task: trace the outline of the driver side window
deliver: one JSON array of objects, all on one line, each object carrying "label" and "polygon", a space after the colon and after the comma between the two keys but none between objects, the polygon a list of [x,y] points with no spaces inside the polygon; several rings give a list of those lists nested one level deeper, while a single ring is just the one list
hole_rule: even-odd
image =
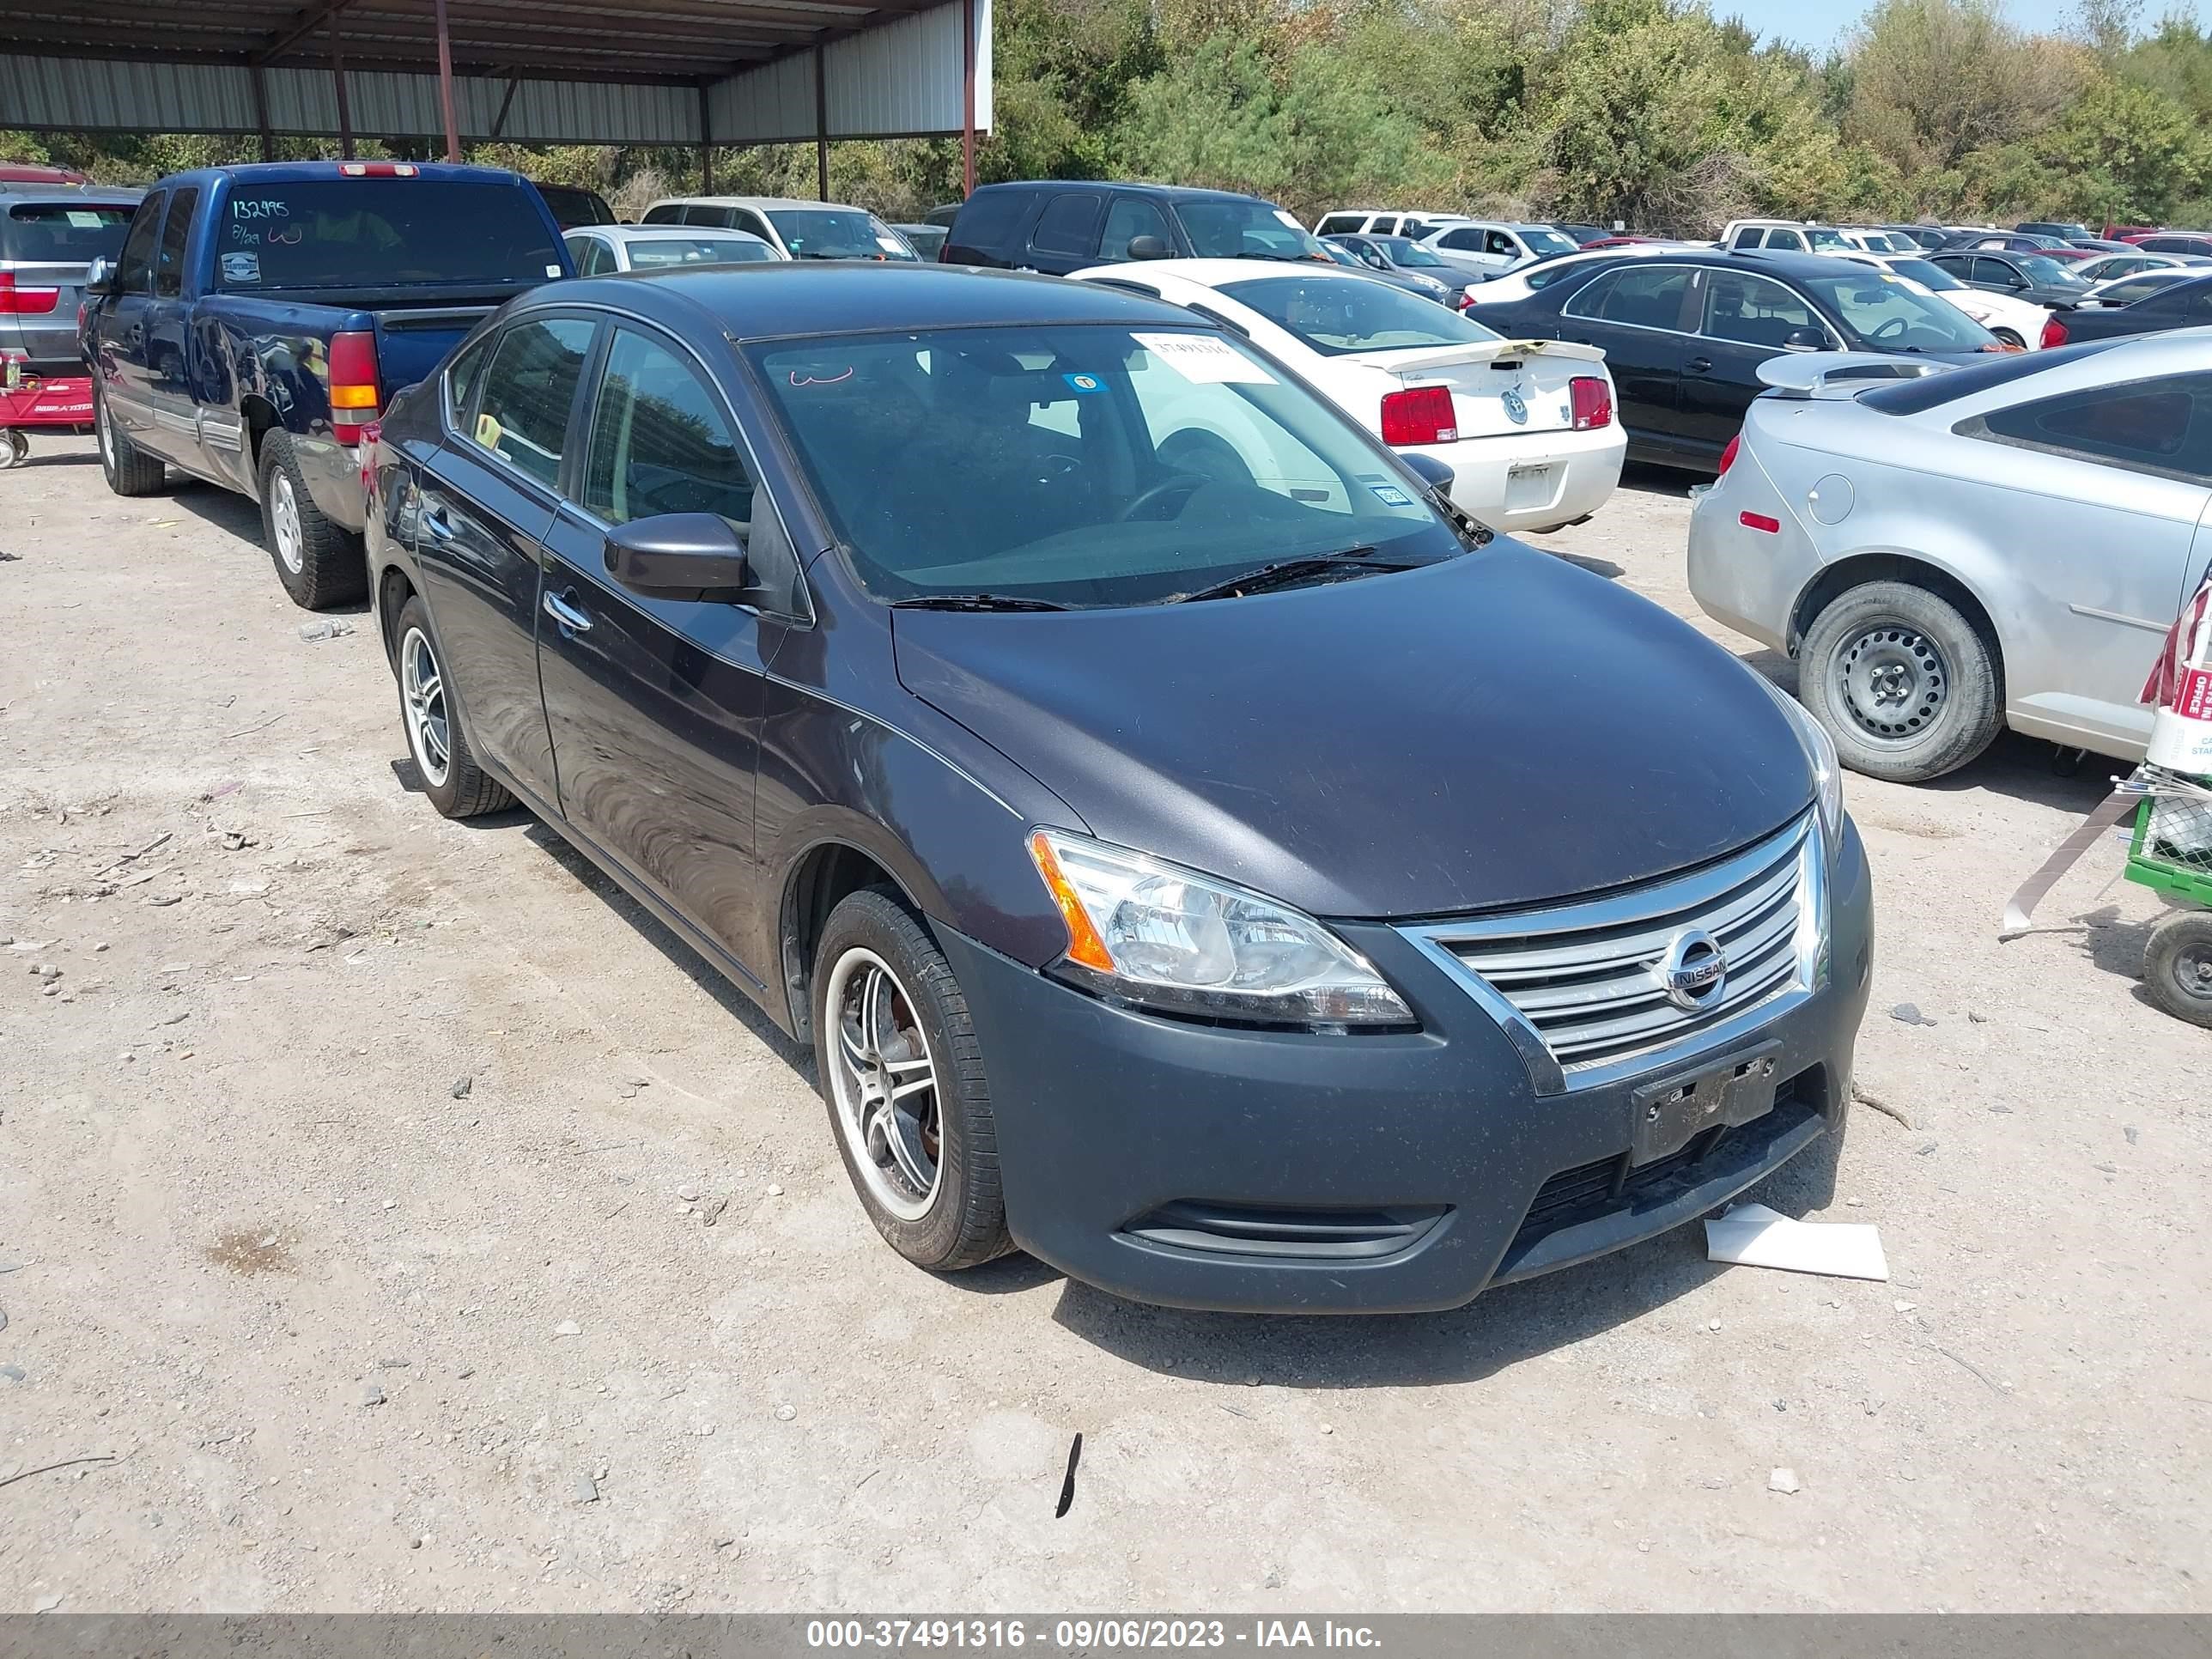
[{"label": "driver side window", "polygon": [[701,512],[718,514],[747,534],[753,514],[754,479],[719,403],[695,367],[647,336],[618,326],[613,332],[593,415],[580,504],[613,526],[670,513]]}]

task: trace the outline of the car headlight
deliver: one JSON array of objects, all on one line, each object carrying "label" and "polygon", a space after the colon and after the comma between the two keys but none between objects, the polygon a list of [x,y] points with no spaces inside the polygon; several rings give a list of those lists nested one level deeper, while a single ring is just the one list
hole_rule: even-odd
[{"label": "car headlight", "polygon": [[1825,729],[1797,701],[1762,676],[1755,675],[1795,727],[1814,777],[1817,805],[1825,839],[1832,850],[1839,843],[1844,811],[1840,764],[1833,741]]},{"label": "car headlight", "polygon": [[1401,997],[1359,953],[1316,920],[1255,893],[1141,854],[1062,830],[1038,829],[1029,839],[1030,855],[1068,927],[1069,945],[1057,970],[1091,989],[1163,1011],[1218,1018],[1297,1026],[1409,1025],[1417,1022]]}]

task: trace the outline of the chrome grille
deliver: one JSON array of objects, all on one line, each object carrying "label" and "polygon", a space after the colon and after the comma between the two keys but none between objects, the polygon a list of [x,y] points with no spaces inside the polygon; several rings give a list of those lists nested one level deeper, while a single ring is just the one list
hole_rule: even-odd
[{"label": "chrome grille", "polygon": [[[1735,1037],[1744,1026],[1771,1016],[1778,999],[1813,988],[1826,922],[1820,836],[1811,814],[1715,866],[1605,897],[1541,909],[1434,924],[1406,931],[1508,1025],[1544,1093],[1592,1086]],[[1726,965],[1719,992],[1700,1006],[1685,1007],[1670,997],[1662,971],[1677,939],[1702,932],[1716,945]]]}]

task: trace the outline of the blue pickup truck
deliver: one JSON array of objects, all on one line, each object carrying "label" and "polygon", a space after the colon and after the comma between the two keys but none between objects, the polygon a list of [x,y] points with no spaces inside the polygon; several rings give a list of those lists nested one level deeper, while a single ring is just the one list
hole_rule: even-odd
[{"label": "blue pickup truck", "polygon": [[179,173],[159,181],[135,210],[116,262],[94,270],[80,334],[94,379],[94,416],[104,474],[117,495],[143,496],[163,487],[167,467],[256,497],[276,574],[295,602],[311,610],[360,599],[367,591],[359,440],[394,392],[424,378],[480,319],[511,296],[573,270],[559,228],[537,191],[518,173],[476,167],[372,161],[248,165]]}]

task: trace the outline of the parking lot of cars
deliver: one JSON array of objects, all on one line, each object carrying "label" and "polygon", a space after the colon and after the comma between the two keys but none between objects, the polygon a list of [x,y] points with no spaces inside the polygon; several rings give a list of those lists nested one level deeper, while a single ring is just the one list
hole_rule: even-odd
[{"label": "parking lot of cars", "polygon": [[[939,1280],[887,1251],[852,1199],[804,1050],[779,1036],[672,935],[526,814],[449,823],[425,808],[370,617],[302,614],[271,581],[252,503],[203,484],[118,501],[79,439],[57,442],[9,477],[0,614],[0,954],[7,1198],[0,1247],[8,1468],[81,1454],[119,1459],[20,1488],[0,1582],[11,1605],[336,1608],[1170,1604],[1195,1581],[1235,1607],[2189,1607],[2211,1568],[2192,1447],[2203,1408],[2187,1356],[2211,1342],[2197,1207],[2209,1155],[2197,1096],[2203,1036],[2148,1008],[2133,982],[2153,903],[2093,862],[2061,886],[2039,937],[1995,941],[2002,895],[2103,790],[2099,769],[2054,777],[2045,748],[2010,737],[1938,789],[1846,782],[1875,867],[1879,950],[1853,1118],[1836,1158],[1790,1169],[1755,1194],[1795,1215],[1877,1223],[1896,1277],[1882,1285],[1711,1267],[1693,1228],[1440,1315],[1349,1323],[1171,1313],[1115,1300],[1018,1258]],[[1787,667],[1702,617],[1685,588],[1688,504],[1667,474],[1635,473],[1604,516],[1545,544],[1585,570],[1647,595],[1787,681]],[[1073,1506],[1054,1520],[1072,1435],[1086,1440]]]}]

